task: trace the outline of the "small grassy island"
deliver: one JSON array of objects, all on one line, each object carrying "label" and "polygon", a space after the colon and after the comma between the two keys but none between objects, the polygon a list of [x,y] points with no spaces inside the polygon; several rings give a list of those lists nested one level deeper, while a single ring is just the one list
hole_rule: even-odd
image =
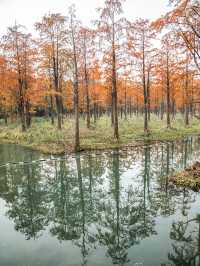
[{"label": "small grassy island", "polygon": [[195,191],[199,191],[200,187],[200,162],[198,161],[191,166],[192,167],[187,168],[184,170],[175,174],[175,175],[170,178],[170,181],[174,184],[178,186],[186,187],[191,189]]}]

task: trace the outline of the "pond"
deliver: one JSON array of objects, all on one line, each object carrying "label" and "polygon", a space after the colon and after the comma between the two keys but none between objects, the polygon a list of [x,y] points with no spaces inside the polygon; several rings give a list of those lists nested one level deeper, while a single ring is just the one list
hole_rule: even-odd
[{"label": "pond", "polygon": [[0,265],[5,266],[80,266],[143,265],[147,266],[168,265],[199,265],[200,249],[200,194],[187,189],[175,187],[168,182],[168,177],[176,171],[182,169],[200,159],[200,137],[190,137],[181,141],[150,145],[129,149],[115,150],[108,152],[95,152],[78,154],[73,156],[59,157],[43,160],[44,156],[38,153],[13,145],[0,145],[0,230],[1,234],[0,249]]}]

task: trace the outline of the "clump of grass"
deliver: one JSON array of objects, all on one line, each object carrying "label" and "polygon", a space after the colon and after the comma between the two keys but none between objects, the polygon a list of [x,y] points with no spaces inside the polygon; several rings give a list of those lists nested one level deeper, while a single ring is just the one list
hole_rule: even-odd
[{"label": "clump of grass", "polygon": [[192,190],[197,191],[200,189],[200,162],[196,162],[192,167],[188,168],[183,171],[179,172],[170,178],[170,181],[176,185],[192,189]]}]

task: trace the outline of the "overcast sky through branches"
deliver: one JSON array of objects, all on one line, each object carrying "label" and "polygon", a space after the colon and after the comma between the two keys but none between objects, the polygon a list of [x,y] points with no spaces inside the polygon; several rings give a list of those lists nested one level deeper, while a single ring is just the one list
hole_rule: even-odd
[{"label": "overcast sky through branches", "polygon": [[[91,20],[97,18],[96,8],[102,6],[105,0],[0,0],[0,33],[1,35],[5,33],[7,27],[14,25],[15,21],[18,23],[26,26],[28,30],[32,32],[34,30],[34,26],[33,26],[36,21],[40,21],[41,17],[45,14],[52,12],[67,14],[68,7],[73,3],[76,5],[77,13],[78,18],[86,25],[89,25]],[[166,12],[168,8],[168,0],[126,0],[124,7],[124,16],[129,19],[133,20],[137,18],[145,18],[154,19],[158,17]]]}]

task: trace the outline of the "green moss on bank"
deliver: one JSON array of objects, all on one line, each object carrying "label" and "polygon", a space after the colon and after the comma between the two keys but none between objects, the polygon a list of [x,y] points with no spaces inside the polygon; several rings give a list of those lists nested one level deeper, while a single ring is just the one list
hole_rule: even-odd
[{"label": "green moss on bank", "polygon": [[[92,124],[91,129],[87,129],[85,125],[85,121],[81,119],[80,124],[80,135],[81,149],[84,150],[107,149],[125,146],[133,146],[144,143],[144,141],[169,141],[182,138],[189,135],[195,135],[200,134],[200,121],[194,119],[190,126],[190,127],[185,128],[184,123],[182,118],[178,116],[172,123],[172,129],[166,129],[166,120],[160,121],[156,116],[152,116],[150,124],[150,134],[146,137],[143,132],[143,117],[135,117],[125,120],[119,120],[119,126],[120,139],[119,143],[114,140],[113,135],[113,130],[110,124],[110,118],[104,117],[98,120],[96,124]],[[56,125],[52,126],[50,122],[43,119],[34,119],[32,126],[27,132],[23,133],[19,124],[11,124],[6,127],[1,120],[0,127],[0,142],[13,143],[22,145],[46,153],[59,154],[73,151],[74,135],[74,123],[73,119],[65,118],[63,129],[60,131],[57,130]]]}]

